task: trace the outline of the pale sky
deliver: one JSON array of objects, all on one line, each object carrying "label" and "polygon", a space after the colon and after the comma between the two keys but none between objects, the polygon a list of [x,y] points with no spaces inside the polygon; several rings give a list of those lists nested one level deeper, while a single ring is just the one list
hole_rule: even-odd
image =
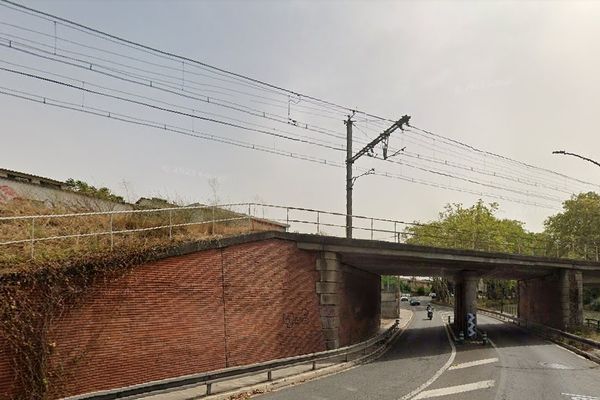
[{"label": "pale sky", "polygon": [[[600,137],[597,132],[600,86],[600,2],[481,2],[339,1],[28,1],[23,4],[132,40],[309,95],[393,119],[408,113],[416,126],[498,154],[598,184],[598,167],[572,157],[552,155],[553,150],[566,150],[599,159]],[[115,192],[136,199],[141,196],[160,196],[187,202],[205,202],[211,197],[209,179],[218,178],[218,195],[222,202],[263,201],[269,203],[345,212],[345,170],[161,132],[157,130],[0,96],[0,113],[3,122],[0,167],[62,180],[72,177],[110,188]],[[501,217],[523,220],[529,230],[540,230],[544,219],[555,210],[425,186],[379,176],[360,177],[355,186],[354,214],[405,220],[432,220],[447,202],[474,203],[478,197],[501,203]],[[25,81],[8,73],[0,73],[0,86],[39,89],[50,95],[62,90]],[[411,169],[360,159],[356,166],[414,174]],[[10,11],[0,6],[0,21],[22,24]],[[253,141],[252,135],[218,127],[217,132]],[[329,121],[327,127],[345,136],[345,127],[341,119]],[[23,62],[28,60],[4,48],[0,59]],[[391,145],[412,147],[399,132],[392,136]],[[366,140],[376,137],[376,133],[355,131],[355,137]],[[327,153],[327,158],[344,162],[344,153]],[[460,187],[463,183],[444,178],[443,184]],[[270,145],[288,147],[286,142],[265,140]],[[77,94],[83,103],[91,101],[91,96]],[[40,27],[51,34],[51,23]],[[147,110],[145,116],[152,118],[156,113]]]}]

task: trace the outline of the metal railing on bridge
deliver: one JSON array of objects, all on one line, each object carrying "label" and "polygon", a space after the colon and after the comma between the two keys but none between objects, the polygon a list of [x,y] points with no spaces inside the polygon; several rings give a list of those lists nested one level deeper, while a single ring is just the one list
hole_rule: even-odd
[{"label": "metal railing on bridge", "polygon": [[[233,203],[231,204],[132,210],[34,215],[0,216],[0,262],[39,258],[43,259],[82,253],[109,251],[121,246],[148,246],[161,245],[169,242],[208,239],[217,235],[230,235],[256,231],[277,229],[319,235],[345,237],[345,213],[298,207],[256,203]],[[599,261],[599,243],[562,243],[550,240],[527,240],[519,236],[500,241],[493,232],[480,232],[476,234],[463,230],[437,230],[433,228],[419,234],[418,244],[457,249],[468,249],[560,258],[564,257]],[[424,225],[414,222],[358,215],[354,215],[354,238],[410,243],[414,243],[415,230]]]}]

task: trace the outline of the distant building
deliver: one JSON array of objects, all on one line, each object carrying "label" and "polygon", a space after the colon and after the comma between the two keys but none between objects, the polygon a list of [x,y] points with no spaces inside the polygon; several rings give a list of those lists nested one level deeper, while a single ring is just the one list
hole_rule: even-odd
[{"label": "distant building", "polygon": [[0,205],[14,200],[23,199],[44,203],[47,207],[56,207],[61,205],[69,208],[99,211],[127,210],[134,209],[133,205],[126,203],[118,203],[74,192],[68,189],[66,183],[52,179],[31,174],[0,168]]},{"label": "distant building", "polygon": [[[63,206],[74,209],[100,211],[122,211],[136,209],[175,208],[179,206],[164,199],[154,197],[150,198],[142,197],[135,204],[115,202],[71,191],[66,183],[48,178],[16,171],[0,168],[0,206],[14,200],[22,199],[40,202],[49,207]],[[288,225],[273,221],[223,209],[216,207],[219,214],[227,213],[229,218],[247,218],[253,229],[260,230],[286,231]],[[195,203],[186,207],[201,207],[205,205],[199,203]]]}]

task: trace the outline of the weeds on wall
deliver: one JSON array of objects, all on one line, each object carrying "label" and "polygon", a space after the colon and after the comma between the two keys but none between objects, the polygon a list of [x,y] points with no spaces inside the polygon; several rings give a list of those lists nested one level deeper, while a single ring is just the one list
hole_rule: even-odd
[{"label": "weeds on wall", "polygon": [[[104,285],[128,273],[133,266],[141,264],[182,243],[201,240],[213,240],[226,236],[252,231],[266,230],[271,227],[243,220],[226,223],[212,223],[177,227],[170,231],[162,229],[114,235],[112,239],[106,236],[79,237],[62,240],[51,240],[35,243],[33,258],[29,243],[0,247],[0,352],[6,351],[15,377],[13,400],[41,400],[58,398],[65,395],[65,385],[77,370],[77,361],[85,361],[85,354],[78,354],[68,365],[58,364],[55,355],[57,345],[52,338],[52,328],[57,320],[84,299],[90,288]],[[110,222],[114,231],[165,225],[165,213],[116,214],[111,221],[104,215],[59,219],[55,218],[39,219],[37,227],[39,237],[49,237],[58,235],[90,233],[105,230]],[[58,208],[50,209],[32,202],[13,202],[0,208],[0,216],[58,214],[74,211]],[[233,215],[229,210],[182,210],[170,216],[172,224],[181,224],[212,219],[227,218]],[[27,220],[13,220],[0,224],[0,241],[17,240],[26,236],[28,231]]]},{"label": "weeds on wall", "polygon": [[[104,285],[128,273],[132,267],[151,259],[166,249],[151,249],[122,251],[118,253],[100,254],[93,258],[71,259],[68,264],[61,262],[50,263],[42,267],[35,267],[30,270],[0,276],[0,344],[5,347],[15,376],[13,400],[41,400],[57,398],[65,395],[65,384],[78,367],[77,363],[60,364],[53,356],[57,344],[53,341],[52,328],[55,322],[71,308],[77,306],[85,297],[90,288]],[[85,354],[77,354],[75,360],[85,360]]]},{"label": "weeds on wall", "polygon": [[[0,245],[0,273],[18,269],[29,264],[32,260],[37,263],[46,261],[51,262],[116,250],[131,248],[147,248],[195,240],[204,240],[216,237],[272,229],[272,226],[251,220],[242,214],[219,208],[208,207],[203,209],[160,210],[144,213],[131,213],[108,215],[75,215],[61,218],[43,217],[36,218],[34,223],[30,219],[0,220],[0,243],[18,240],[24,241],[18,244]],[[87,211],[68,209],[57,207],[50,209],[39,203],[30,201],[13,201],[7,204],[0,204],[0,217],[60,214]],[[61,236],[72,236],[68,238],[47,239]],[[33,236],[36,240],[29,241]]]}]

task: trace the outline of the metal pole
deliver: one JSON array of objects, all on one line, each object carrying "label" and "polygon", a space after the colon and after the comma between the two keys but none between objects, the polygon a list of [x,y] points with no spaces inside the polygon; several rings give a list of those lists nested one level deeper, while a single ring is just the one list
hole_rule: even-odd
[{"label": "metal pole", "polygon": [[34,257],[34,251],[35,233],[35,218],[32,218],[31,231],[31,258],[33,261]]},{"label": "metal pole", "polygon": [[172,210],[169,210],[169,239],[172,240]]},{"label": "metal pole", "polygon": [[215,207],[213,204],[212,211],[212,230],[211,234],[214,235],[215,233]]},{"label": "metal pole", "polygon": [[110,217],[110,247],[111,251],[113,251],[114,245],[113,226],[113,215],[111,212]]},{"label": "metal pole", "polygon": [[352,167],[353,163],[352,158],[352,126],[353,122],[349,116],[346,122],[345,120],[347,131],[347,146],[346,169],[346,238],[352,238],[352,185],[353,187],[352,178]]},{"label": "metal pole", "polygon": [[251,233],[253,226],[253,225],[251,217],[251,206],[249,203],[248,208],[248,229]]},{"label": "metal pole", "polygon": [[317,211],[317,232],[315,233],[319,234],[320,228],[320,213],[321,212]]},{"label": "metal pole", "polygon": [[371,240],[373,240],[373,218],[371,218]]}]

